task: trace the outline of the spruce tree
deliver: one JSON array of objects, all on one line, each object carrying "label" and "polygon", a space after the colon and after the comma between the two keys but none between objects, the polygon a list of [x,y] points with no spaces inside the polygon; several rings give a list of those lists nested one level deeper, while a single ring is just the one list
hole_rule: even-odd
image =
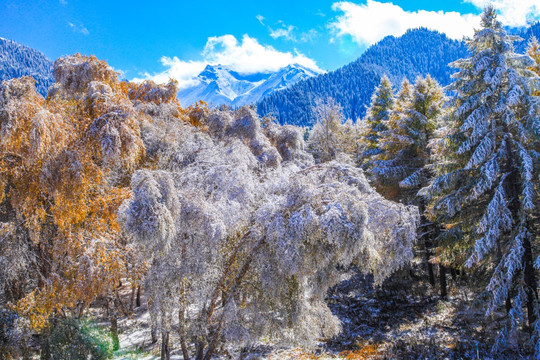
[{"label": "spruce tree", "polygon": [[379,145],[379,139],[383,132],[387,130],[387,123],[394,105],[395,100],[391,82],[387,76],[383,76],[379,85],[376,89],[372,96],[370,108],[367,111],[366,121],[365,134],[362,134],[365,148],[360,161],[364,168],[370,168],[373,164],[374,156],[380,154],[382,151]]},{"label": "spruce tree", "polygon": [[534,63],[531,67],[531,70],[535,72],[538,75],[540,75],[540,44],[535,36],[532,36],[528,46],[527,53],[534,61]]},{"label": "spruce tree", "polygon": [[494,350],[506,346],[509,340],[515,339],[518,325],[525,322],[523,306],[527,307],[527,322],[533,333],[532,340],[537,341],[540,328],[540,321],[536,321],[538,312],[537,279],[533,264],[538,233],[537,215],[538,209],[538,153],[534,151],[540,126],[537,97],[532,96],[529,84],[535,75],[529,68],[534,64],[529,56],[514,53],[513,42],[518,38],[508,35],[498,20],[493,7],[486,7],[481,18],[482,26],[467,43],[471,56],[452,63],[458,70],[449,89],[455,92],[451,111],[445,119],[446,126],[440,133],[440,139],[433,143],[434,158],[438,161],[437,168],[439,177],[421,192],[432,200],[432,205],[428,211],[448,228],[441,236],[452,249],[461,253],[450,255],[456,258],[462,257],[467,266],[485,266],[491,276],[487,289],[490,296],[486,310],[489,315],[506,303],[508,314],[507,322],[495,344]]},{"label": "spruce tree", "polygon": [[[535,72],[540,77],[540,44],[535,36],[532,37],[528,45],[527,54],[535,61],[529,69]],[[533,86],[533,95],[540,96],[540,80],[537,80]]]},{"label": "spruce tree", "polygon": [[415,202],[416,194],[421,186],[425,186],[430,175],[426,167],[429,156],[427,146],[435,128],[435,122],[441,111],[445,98],[443,91],[439,84],[428,75],[426,78],[418,78],[413,88],[407,80],[404,81],[395,101],[395,109],[391,113],[387,128],[379,140],[379,147],[381,151],[375,158],[374,167],[371,171],[378,187],[391,188],[398,199],[408,202]]},{"label": "spruce tree", "polygon": [[[419,189],[427,184],[432,175],[427,166],[429,159],[428,142],[431,138],[436,125],[436,120],[442,110],[445,99],[442,87],[428,75],[425,79],[420,77],[416,81],[414,87],[405,79],[396,97],[394,109],[391,114],[388,123],[388,130],[384,132],[380,140],[381,153],[375,156],[374,167],[370,172],[377,188],[387,198],[418,206],[422,213],[425,209],[425,200],[417,195]],[[423,217],[419,229],[420,237],[419,242],[423,247],[422,252],[430,283],[435,286],[435,277],[431,260],[433,240],[438,232],[438,225]],[[441,286],[441,296],[446,298],[446,287],[442,281]],[[440,275],[444,274],[443,264],[440,264]],[[443,275],[440,280],[445,280]]]}]

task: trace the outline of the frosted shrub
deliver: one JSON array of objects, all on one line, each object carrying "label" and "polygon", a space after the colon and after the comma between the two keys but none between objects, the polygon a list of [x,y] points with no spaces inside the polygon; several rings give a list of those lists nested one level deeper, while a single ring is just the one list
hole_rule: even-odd
[{"label": "frosted shrub", "polygon": [[324,299],[327,289],[338,281],[336,266],[357,263],[363,270],[373,272],[378,282],[411,259],[418,210],[387,201],[371,189],[361,170],[335,162],[312,166],[313,161],[304,150],[301,129],[273,124],[263,128],[257,115],[249,107],[234,111],[214,109],[205,121],[208,131],[172,121],[160,121],[161,131],[152,130],[153,122],[143,134],[144,142],[152,147],[158,146],[159,170],[139,170],[132,178],[133,196],[123,204],[120,215],[124,229],[139,243],[152,265],[146,281],[155,327],[161,331],[163,358],[169,353],[168,334],[174,324],[178,324],[180,343],[185,358],[209,359],[221,341],[239,345],[253,342],[261,338],[305,345],[313,344],[317,339],[334,335],[339,331],[339,323],[326,306]]}]

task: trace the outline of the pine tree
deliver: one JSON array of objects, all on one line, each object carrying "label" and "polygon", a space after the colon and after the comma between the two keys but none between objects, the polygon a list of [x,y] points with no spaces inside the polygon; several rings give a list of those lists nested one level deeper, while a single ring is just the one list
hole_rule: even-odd
[{"label": "pine tree", "polygon": [[374,156],[380,154],[382,150],[379,146],[379,139],[383,132],[387,130],[387,123],[390,117],[391,110],[393,109],[395,100],[391,82],[387,76],[383,76],[379,85],[376,89],[372,96],[372,101],[365,120],[367,123],[366,132],[363,136],[363,142],[365,143],[366,149],[362,155],[362,159],[360,161],[364,166],[365,168],[369,168],[373,165],[372,161]]},{"label": "pine tree", "polygon": [[515,338],[518,325],[525,322],[522,307],[526,303],[528,326],[534,330],[533,339],[538,339],[540,324],[537,320],[538,306],[536,273],[533,267],[533,242],[538,240],[538,224],[533,224],[533,213],[537,212],[538,164],[537,153],[533,151],[540,126],[538,114],[538,99],[531,95],[529,84],[534,73],[527,69],[533,64],[529,56],[515,54],[512,46],[517,37],[507,35],[492,7],[487,7],[482,15],[482,26],[467,43],[472,57],[459,60],[452,65],[460,70],[454,75],[455,81],[449,88],[457,93],[452,102],[453,108],[445,120],[446,125],[432,145],[439,175],[430,185],[421,191],[433,201],[429,212],[449,228],[440,235],[452,249],[461,252],[450,256],[464,259],[467,266],[483,265],[492,270],[487,290],[491,294],[486,313],[492,313],[506,303],[508,311],[508,321],[497,340],[494,349],[499,349]]},{"label": "pine tree", "polygon": [[[528,46],[527,53],[534,61],[534,64],[529,68],[539,76],[540,76],[540,44],[535,36],[533,36],[530,41]],[[533,87],[533,94],[536,96],[540,96],[540,80]]]},{"label": "pine tree", "polygon": [[[374,167],[370,172],[378,191],[388,198],[418,206],[422,213],[425,209],[425,200],[417,195],[419,188],[427,184],[433,174],[428,170],[429,153],[427,145],[433,134],[436,124],[436,120],[442,111],[442,107],[446,99],[442,89],[438,83],[428,75],[425,79],[420,77],[416,81],[414,87],[405,79],[397,96],[394,109],[391,114],[387,129],[380,139],[381,154],[375,156]],[[429,276],[430,283],[435,286],[435,278],[431,261],[432,254],[431,250],[433,237],[438,231],[437,225],[423,217],[419,230],[422,235],[419,243],[423,244],[424,260]],[[446,288],[441,285],[441,296],[446,297]],[[443,264],[440,264],[441,274],[444,274]]]},{"label": "pine tree", "polygon": [[540,44],[535,36],[533,36],[530,41],[529,44],[527,51],[527,54],[533,59],[535,63],[531,66],[531,70],[535,72],[538,75],[540,75]]},{"label": "pine tree", "polygon": [[388,130],[383,133],[379,141],[381,153],[374,157],[374,168],[370,171],[375,179],[378,187],[389,189],[401,200],[413,201],[416,197],[416,193],[420,186],[425,185],[429,175],[425,166],[429,156],[426,148],[435,128],[435,121],[440,112],[445,99],[442,89],[437,82],[429,76],[424,79],[418,78],[413,89],[407,80],[404,81],[396,99],[395,108],[391,113],[388,123]]}]

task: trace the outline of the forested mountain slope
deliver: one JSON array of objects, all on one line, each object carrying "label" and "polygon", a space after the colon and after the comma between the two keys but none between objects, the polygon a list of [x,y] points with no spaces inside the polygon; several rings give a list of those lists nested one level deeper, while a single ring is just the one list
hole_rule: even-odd
[{"label": "forested mountain slope", "polygon": [[516,35],[522,38],[522,40],[514,43],[515,51],[518,53],[524,53],[527,49],[529,42],[534,35],[537,39],[540,38],[540,21],[528,27],[524,28],[509,28],[505,29],[509,35]]},{"label": "forested mountain slope", "polygon": [[448,67],[448,63],[466,55],[466,46],[461,42],[449,39],[446,35],[425,29],[414,29],[399,37],[389,36],[372,46],[357,60],[335,71],[298,83],[290,88],[269,96],[258,103],[258,111],[262,116],[272,112],[281,123],[290,123],[300,125],[309,125],[312,118],[312,108],[316,98],[333,97],[343,107],[343,111],[346,118],[356,119],[364,115],[374,89],[380,82],[383,75],[387,74],[394,85],[399,84],[404,77],[413,80],[420,75],[430,74],[441,83],[445,85],[449,83],[452,69]]},{"label": "forested mountain slope", "polygon": [[44,54],[36,50],[17,43],[13,41],[6,39],[0,37],[0,81],[26,76],[32,76],[36,81],[36,89],[41,95],[46,95],[48,89],[54,82],[53,73],[53,62],[46,58]]},{"label": "forested mountain slope", "polygon": [[[314,118],[312,108],[317,98],[333,97],[343,108],[344,116],[356,120],[364,116],[374,90],[384,75],[389,77],[394,86],[398,86],[404,77],[413,82],[417,76],[429,74],[444,86],[449,85],[451,74],[455,72],[448,64],[467,55],[467,50],[464,42],[449,39],[446,35],[423,28],[408,31],[400,37],[389,36],[372,46],[355,61],[332,72],[297,83],[289,88],[270,95],[256,105],[259,115],[273,114],[279,122],[304,126],[310,125]],[[525,39],[517,45],[517,50],[523,53],[532,34],[540,37],[540,24],[536,24],[519,34]]]}]

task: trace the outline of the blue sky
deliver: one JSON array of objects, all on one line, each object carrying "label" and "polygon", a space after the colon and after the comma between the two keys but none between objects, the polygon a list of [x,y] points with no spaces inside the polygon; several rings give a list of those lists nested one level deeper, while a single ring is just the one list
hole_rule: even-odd
[{"label": "blue sky", "polygon": [[[96,0],[54,0],[38,1],[0,0],[0,35],[39,50],[52,59],[77,52],[96,55],[124,74],[127,79],[153,78],[158,81],[164,81],[171,76],[179,79],[182,86],[188,86],[191,79],[208,63],[222,63],[242,72],[271,71],[294,62],[324,70],[333,70],[354,60],[370,45],[388,35],[400,36],[408,28],[422,26],[439,30],[454,38],[472,34],[473,28],[478,27],[478,16],[486,0],[359,0],[348,2],[313,0],[231,1],[146,1],[132,0],[128,2]],[[514,26],[523,26],[531,22],[540,20],[540,0],[492,0],[504,23]]]}]

